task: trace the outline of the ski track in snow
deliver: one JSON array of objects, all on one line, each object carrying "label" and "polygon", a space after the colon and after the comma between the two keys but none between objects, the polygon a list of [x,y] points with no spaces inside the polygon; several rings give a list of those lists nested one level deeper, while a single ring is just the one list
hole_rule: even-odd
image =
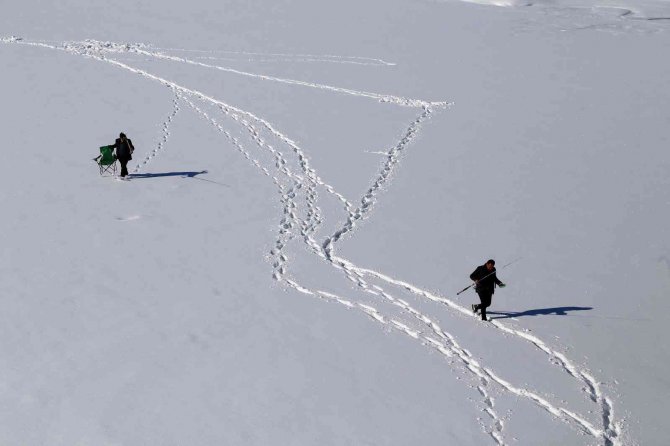
[{"label": "ski track in snow", "polygon": [[[367,66],[396,66],[396,63],[388,62],[382,59],[365,57],[353,56],[320,55],[308,54],[266,53],[260,52],[238,51],[210,50],[199,50],[175,48],[161,48],[157,47],[152,49],[162,51],[191,53],[210,54],[206,56],[196,56],[197,59],[206,60],[218,60],[248,62],[278,62],[301,63],[322,63],[345,64]],[[229,57],[218,56],[215,54],[224,54]]]},{"label": "ski track in snow", "polygon": [[447,104],[444,103],[430,103],[422,100],[406,98],[392,95],[375,93],[350,89],[315,83],[248,72],[222,66],[208,64],[182,57],[174,56],[159,52],[148,51],[139,47],[134,47],[128,48],[124,46],[117,51],[128,51],[165,60],[173,61],[213,69],[244,76],[281,83],[331,91],[350,95],[375,99],[381,102],[386,102],[408,107],[413,107],[422,106],[427,107],[431,105],[438,106]]},{"label": "ski track in snow", "polygon": [[[378,62],[364,62],[352,60],[341,60],[311,57],[248,57],[239,57],[205,56],[196,56],[195,59],[202,60],[218,61],[237,62],[275,63],[326,63],[345,64],[367,66],[393,66],[397,64],[382,61]],[[237,53],[242,55],[245,53]]]},{"label": "ski track in snow", "polygon": [[[172,90],[174,109],[163,124],[163,135],[157,146],[132,172],[137,172],[163,150],[169,138],[169,128],[183,103],[208,122],[244,157],[274,183],[280,196],[283,213],[278,225],[277,239],[270,252],[274,278],[301,293],[358,310],[378,323],[434,349],[469,373],[477,383],[475,387],[483,400],[485,412],[491,420],[491,426],[481,425],[497,445],[504,445],[503,421],[495,410],[494,400],[489,390],[493,385],[503,391],[528,400],[555,417],[608,445],[620,445],[621,427],[615,420],[611,400],[604,395],[597,380],[585,370],[579,368],[562,353],[553,349],[536,336],[492,320],[489,326],[530,343],[551,358],[552,362],[581,384],[589,399],[597,405],[602,415],[602,427],[596,427],[579,414],[554,404],[529,389],[515,386],[478,361],[433,319],[413,307],[405,300],[394,296],[380,286],[369,282],[366,278],[381,281],[396,289],[443,305],[450,310],[472,317],[470,311],[450,300],[403,281],[372,270],[359,267],[335,254],[335,245],[343,236],[352,234],[357,226],[373,208],[409,145],[417,138],[423,125],[435,110],[448,107],[448,102],[431,102],[258,74],[200,62],[159,52],[143,44],[121,44],[94,41],[70,42],[52,45],[42,41],[30,42],[17,37],[1,38],[1,43],[15,43],[61,51],[102,61],[162,84]],[[356,96],[405,107],[420,108],[421,112],[406,130],[399,142],[385,153],[386,158],[379,173],[354,210],[351,202],[322,180],[311,166],[304,150],[262,118],[193,89],[183,86],[104,55],[130,52],[157,59],[188,64],[268,81]],[[422,328],[417,329],[400,320],[385,315],[371,305],[342,297],[328,291],[307,289],[288,273],[288,258],[284,248],[300,236],[312,252],[341,272],[363,292],[399,309]],[[348,218],[339,229],[320,243],[315,240],[314,235],[322,220],[318,200],[318,189],[323,189],[341,202]],[[379,59],[325,55],[321,56],[230,52],[234,54],[293,59],[307,59],[311,62],[356,63],[374,65],[393,65]],[[269,167],[253,156],[242,140],[234,136],[224,125],[223,120],[244,129],[253,146],[274,160],[274,165]],[[196,102],[215,108],[220,116],[212,116]],[[200,50],[167,49],[167,51],[196,52]],[[287,155],[280,151],[277,146],[287,147]]]},{"label": "ski track in snow", "polygon": [[[323,54],[319,55],[311,54],[268,53],[262,52],[241,51],[219,50],[206,50],[175,48],[166,48],[146,46],[145,47],[161,51],[209,54],[211,55],[220,54],[250,56],[260,56],[267,59],[260,61],[283,61],[335,63],[374,66],[395,66],[396,63],[384,61],[383,59],[357,56],[347,56]],[[217,56],[201,56],[198,58],[219,59]],[[266,58],[281,58],[271,60]],[[240,60],[238,59],[229,59],[232,60]]]}]

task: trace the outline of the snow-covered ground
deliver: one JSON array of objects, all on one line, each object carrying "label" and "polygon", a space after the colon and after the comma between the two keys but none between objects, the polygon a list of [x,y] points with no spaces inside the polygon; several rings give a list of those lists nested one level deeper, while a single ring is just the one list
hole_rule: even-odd
[{"label": "snow-covered ground", "polygon": [[[670,20],[670,2],[667,0],[462,0],[469,2],[479,4],[503,7],[531,7],[543,9],[552,9],[559,14],[563,14],[568,9],[592,10],[596,14],[608,11],[612,11],[616,15],[630,19],[637,20]],[[453,1],[451,0],[434,0],[437,1]]]},{"label": "snow-covered ground", "polygon": [[[670,349],[665,341],[670,311],[670,1],[478,1],[386,0],[319,2],[308,0],[222,0],[105,2],[25,0],[0,7],[0,119],[5,162],[0,188],[3,217],[0,221],[0,445],[666,445],[665,414],[668,409]],[[473,269],[492,256],[507,287],[495,294],[489,323],[479,321],[468,308],[478,299],[472,290],[459,295]],[[136,145],[130,182],[100,176],[92,159],[100,146],[112,143],[123,130]]]}]

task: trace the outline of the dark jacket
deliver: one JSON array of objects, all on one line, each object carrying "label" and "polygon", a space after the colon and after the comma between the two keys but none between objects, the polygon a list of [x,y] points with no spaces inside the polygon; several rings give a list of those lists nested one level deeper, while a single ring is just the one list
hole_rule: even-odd
[{"label": "dark jacket", "polygon": [[127,138],[126,141],[128,142],[124,142],[119,138],[117,138],[114,147],[116,151],[117,158],[120,160],[125,160],[127,161],[132,159],[132,152],[134,151],[134,147],[131,140]]},{"label": "dark jacket", "polygon": [[500,285],[503,283],[496,277],[496,271],[495,266],[491,272],[487,269],[486,265],[482,265],[477,267],[475,271],[470,275],[470,280],[477,281],[476,290],[478,293],[493,294],[495,289],[495,284]]}]

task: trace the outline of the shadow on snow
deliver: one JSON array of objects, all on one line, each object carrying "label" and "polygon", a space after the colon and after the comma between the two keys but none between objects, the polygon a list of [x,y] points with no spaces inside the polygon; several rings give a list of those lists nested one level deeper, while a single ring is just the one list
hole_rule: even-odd
[{"label": "shadow on snow", "polygon": [[567,316],[568,312],[577,311],[593,310],[593,307],[586,307],[567,306],[563,307],[545,308],[539,309],[527,310],[522,312],[500,311],[499,312],[493,311],[487,311],[487,314],[492,315],[491,319],[495,319],[514,318],[526,316],[552,315]]},{"label": "shadow on snow", "polygon": [[154,178],[167,177],[178,176],[186,178],[194,178],[198,175],[204,174],[208,173],[207,169],[199,172],[192,171],[176,172],[154,173],[128,174],[128,177],[133,179],[140,178]]},{"label": "shadow on snow", "polygon": [[199,172],[193,171],[172,172],[156,173],[129,174],[127,178],[134,179],[159,178],[166,177],[174,177],[191,178],[202,181],[213,183],[222,186],[230,188],[231,186],[227,184],[203,178],[196,177],[199,175],[208,173],[207,169]]}]

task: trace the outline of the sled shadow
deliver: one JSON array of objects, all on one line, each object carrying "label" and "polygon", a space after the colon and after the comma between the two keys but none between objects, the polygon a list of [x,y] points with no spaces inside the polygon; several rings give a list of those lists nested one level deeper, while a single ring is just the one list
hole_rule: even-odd
[{"label": "sled shadow", "polygon": [[199,172],[193,171],[174,172],[156,173],[149,173],[129,174],[127,178],[134,179],[159,178],[166,177],[175,177],[190,178],[202,181],[213,183],[222,186],[230,188],[231,186],[227,184],[203,178],[196,177],[199,175],[208,173],[207,169]]},{"label": "sled shadow", "polygon": [[528,310],[521,312],[499,311],[500,312],[492,311],[487,311],[488,315],[497,315],[490,318],[492,319],[496,319],[515,318],[527,316],[532,316],[553,315],[564,316],[569,315],[568,312],[579,311],[592,310],[594,307],[586,307],[566,306],[564,307],[559,307],[538,309]]}]

